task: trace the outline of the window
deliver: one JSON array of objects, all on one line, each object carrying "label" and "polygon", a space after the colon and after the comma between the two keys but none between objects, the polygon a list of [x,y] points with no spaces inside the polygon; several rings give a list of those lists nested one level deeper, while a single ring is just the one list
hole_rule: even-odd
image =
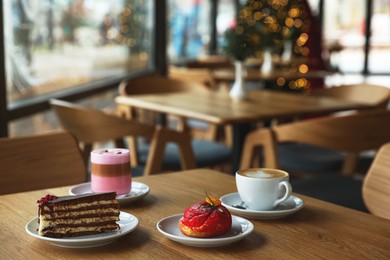
[{"label": "window", "polygon": [[224,35],[225,31],[235,24],[236,20],[236,4],[234,0],[221,0],[219,2],[217,16],[216,24],[217,28],[218,47],[218,53],[223,54],[223,52],[221,48],[222,45],[223,47]]},{"label": "window", "polygon": [[366,2],[365,0],[329,0],[324,2],[324,29],[323,33],[324,37],[324,41],[326,48],[329,52],[329,64],[344,73],[361,73],[364,68],[364,55],[365,35],[364,28],[365,24]]},{"label": "window", "polygon": [[192,59],[208,53],[209,46],[211,39],[211,29],[212,29],[210,0],[168,0],[169,7],[168,10],[168,24],[167,22],[168,30],[168,54],[170,61],[174,63],[181,60]]},{"label": "window", "polygon": [[50,0],[46,1],[32,0],[7,0],[0,3],[0,10],[3,26],[0,34],[2,46],[0,97],[0,136],[14,135],[9,130],[15,133],[25,132],[16,130],[32,120],[39,125],[45,120],[35,120],[38,116],[49,118],[42,113],[49,108],[48,102],[49,98],[63,98],[78,100],[110,90],[115,90],[121,80],[138,74],[162,70],[166,49],[155,45],[161,38],[157,31],[165,30],[165,22],[160,15],[156,15],[156,8],[165,13],[165,1],[154,0]]},{"label": "window", "polygon": [[[223,54],[220,47],[223,41],[223,34],[235,21],[237,2],[236,0],[168,0],[168,11],[167,16],[168,22],[167,26],[168,52],[170,63],[175,64],[180,64],[186,61],[213,54]],[[214,16],[215,11],[215,21],[213,20]]]},{"label": "window", "polygon": [[21,101],[40,95],[76,87],[85,84],[125,75],[131,72],[144,70],[152,66],[153,31],[154,21],[153,1],[134,0],[118,1],[96,0],[65,0],[41,1],[13,0],[3,2],[5,17],[5,40],[7,75],[8,80],[7,84],[8,102]]},{"label": "window", "polygon": [[390,1],[382,1],[374,0],[373,3],[373,14],[371,20],[371,26],[370,51],[368,59],[368,69],[370,73],[390,73]]}]

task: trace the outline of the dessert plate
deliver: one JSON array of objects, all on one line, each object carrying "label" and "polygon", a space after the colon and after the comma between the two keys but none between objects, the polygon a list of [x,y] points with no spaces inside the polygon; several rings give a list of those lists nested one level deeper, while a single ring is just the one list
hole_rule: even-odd
[{"label": "dessert plate", "polygon": [[223,195],[220,199],[223,205],[231,212],[238,215],[250,218],[259,219],[274,219],[284,217],[294,213],[302,208],[303,208],[304,204],[303,200],[297,197],[292,195],[285,201],[278,205],[275,209],[267,211],[254,210],[246,208],[247,209],[243,209],[232,206],[235,205],[241,205],[242,201],[238,193],[239,192]]},{"label": "dessert plate", "polygon": [[187,236],[181,233],[178,226],[178,223],[183,214],[179,214],[177,215],[173,215],[162,219],[157,223],[156,227],[163,235],[172,240],[186,245],[197,247],[216,247],[226,245],[240,240],[246,237],[252,232],[254,228],[253,224],[249,221],[243,218],[236,216],[232,216],[232,227],[230,232],[226,234],[217,237],[209,238],[195,238]]},{"label": "dessert plate", "polygon": [[103,233],[91,235],[74,237],[58,238],[42,237],[44,236],[39,235],[37,230],[39,226],[38,222],[38,218],[34,218],[26,224],[25,229],[28,234],[39,239],[47,241],[54,245],[61,247],[72,248],[85,248],[96,247],[106,245],[114,242],[120,237],[125,235],[131,232],[136,229],[139,223],[138,219],[133,215],[121,211],[119,216],[120,220],[117,222],[120,226],[120,230],[118,231]]},{"label": "dessert plate", "polygon": [[[121,205],[124,205],[135,201],[145,196],[149,193],[150,189],[148,185],[138,182],[133,181],[132,184],[131,190],[128,194],[124,195],[118,195],[117,198]],[[90,181],[85,183],[79,184],[74,186],[69,189],[69,194],[72,195],[78,195],[88,193],[92,193],[91,189],[91,185]]]}]

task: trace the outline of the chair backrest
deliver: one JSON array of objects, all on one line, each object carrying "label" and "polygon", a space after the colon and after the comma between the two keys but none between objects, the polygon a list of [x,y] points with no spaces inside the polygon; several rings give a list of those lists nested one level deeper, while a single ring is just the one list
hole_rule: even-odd
[{"label": "chair backrest", "polygon": [[[124,96],[131,95],[154,94],[158,94],[178,92],[192,92],[195,94],[201,92],[208,92],[213,91],[204,84],[198,80],[189,80],[182,77],[167,77],[157,74],[150,75],[124,80],[119,84],[119,93]],[[161,115],[155,112],[142,109],[139,109],[125,105],[118,105],[117,112],[121,117],[129,119],[134,119],[140,122],[151,124],[156,124]],[[192,131],[193,129],[187,126],[185,118],[175,116],[175,123],[177,126],[177,130],[182,131],[190,131],[194,137],[202,131]],[[216,127],[213,127],[212,132],[208,132],[200,134],[202,136],[216,136]],[[136,147],[135,140],[130,140],[131,146]],[[170,118],[174,118],[171,115]]]},{"label": "chair backrest", "polygon": [[[135,78],[123,80],[119,85],[119,92],[121,96],[134,95],[140,95],[161,93],[184,92],[197,92],[210,91],[204,85],[198,82],[179,79],[175,79],[156,74],[152,74]],[[116,112],[122,117],[129,119],[135,119],[141,122],[151,124],[155,124],[157,116],[157,113],[141,109],[137,109],[127,106],[119,105]]]},{"label": "chair backrest", "polygon": [[265,163],[267,167],[278,168],[279,164],[277,156],[277,144],[284,142],[298,142],[321,147],[337,151],[342,151],[347,152],[348,156],[344,163],[343,173],[347,175],[352,174],[356,166],[358,155],[361,151],[377,150],[385,143],[390,141],[390,111],[384,110],[378,110],[376,111],[362,112],[344,116],[331,116],[305,120],[287,124],[275,126],[271,129],[264,129],[256,130],[249,134],[246,139],[241,163],[241,167],[248,168],[256,150],[259,146],[263,146],[264,150]]},{"label": "chair backrest", "polygon": [[64,132],[51,132],[43,134],[30,136],[20,137],[0,138],[0,166],[1,170],[0,177],[0,194],[12,193],[61,186],[78,184],[87,181],[87,169],[80,151],[77,141],[70,133]]},{"label": "chair backrest", "polygon": [[218,88],[217,84],[209,68],[196,68],[180,67],[170,66],[169,69],[169,77],[173,79],[192,81],[198,82],[204,85],[208,88],[212,90],[217,90]]},{"label": "chair backrest", "polygon": [[[178,139],[168,138],[163,134],[169,131],[155,127],[157,126],[143,124],[137,121],[124,119],[113,115],[107,114],[101,111],[92,109],[88,109],[72,103],[63,100],[51,99],[50,103],[64,129],[73,134],[81,144],[84,157],[85,163],[89,162],[90,153],[94,144],[98,142],[113,141],[129,137],[145,137],[152,140],[152,142],[166,142],[171,141],[177,143],[181,151],[186,151],[185,154],[189,154],[188,149],[192,151],[190,143],[189,136],[185,136],[185,133],[179,133],[175,132]],[[147,166],[145,169],[145,175],[152,174],[158,172],[149,172],[150,168],[159,171],[160,165],[151,165],[161,163],[154,157],[154,151],[150,151],[148,159]],[[195,167],[195,158],[185,157],[185,162],[181,161],[183,169]],[[130,152],[132,166],[137,165],[137,152]],[[187,139],[180,137],[184,135]]]},{"label": "chair backrest", "polygon": [[383,218],[390,219],[390,142],[381,147],[376,156],[364,180],[363,185],[363,197],[365,204],[368,209],[372,214]]},{"label": "chair backrest", "polygon": [[316,95],[320,95],[334,97],[339,98],[366,103],[375,108],[385,108],[388,106],[390,98],[390,89],[385,87],[376,85],[368,84],[353,84],[349,85],[345,85],[334,87],[321,89],[317,89],[313,90],[312,94]]},{"label": "chair backrest", "polygon": [[130,135],[152,136],[154,132],[155,128],[151,126],[141,124],[137,122],[123,119],[113,115],[107,114],[102,111],[93,109],[89,109],[73,103],[56,99],[51,99],[50,102],[51,106],[54,110],[62,126],[68,131],[75,135],[78,141],[85,143],[91,143],[114,140],[120,138]]},{"label": "chair backrest", "polygon": [[221,56],[215,56],[209,56],[201,57],[196,60],[194,60],[186,62],[185,66],[189,68],[207,68],[211,69],[222,68],[229,68],[233,67],[233,64],[231,60],[225,57]]},{"label": "chair backrest", "polygon": [[[219,89],[218,85],[213,76],[212,72],[207,68],[193,68],[183,67],[169,66],[169,77],[173,79],[181,80],[189,82],[196,82],[202,85],[212,91],[218,91]],[[190,131],[192,136],[196,138],[205,139],[213,141],[221,141],[228,145],[232,142],[225,136],[228,135],[230,130],[227,125],[223,130],[219,125],[209,123],[207,128],[202,127],[198,129],[195,124],[186,127],[182,121],[181,129],[185,127]],[[191,121],[186,121],[189,122],[191,125]]]},{"label": "chair backrest", "polygon": [[207,91],[207,88],[202,84],[198,82],[193,81],[189,82],[185,80],[166,77],[158,74],[152,74],[130,79],[123,80],[119,86],[119,93],[124,96],[129,95],[145,94],[158,93],[165,93],[187,91]]}]

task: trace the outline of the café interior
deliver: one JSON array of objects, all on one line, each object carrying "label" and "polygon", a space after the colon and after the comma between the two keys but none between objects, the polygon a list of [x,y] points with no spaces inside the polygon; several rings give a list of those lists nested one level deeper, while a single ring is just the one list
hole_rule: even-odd
[{"label": "caf\u00e9 interior", "polygon": [[[262,256],[269,259],[331,258],[390,259],[390,227],[390,2],[375,0],[134,0],[109,1],[103,0],[27,1],[13,0],[0,3],[1,28],[0,111],[0,212],[4,217],[0,223],[1,233],[16,230],[14,235],[0,237],[5,246],[0,249],[0,258],[43,257],[41,250],[48,250],[47,257],[107,259],[132,256],[145,259],[169,256],[176,258],[251,259]],[[35,232],[26,222],[36,215],[36,200],[48,193],[64,196],[89,192],[92,181],[91,153],[96,149],[124,148],[130,151],[132,187],[126,198],[121,197],[121,211],[134,215],[137,223],[117,241],[83,243],[71,241],[44,241],[28,235]],[[170,214],[183,213],[188,206],[204,199],[209,194],[215,195],[231,212],[235,220],[243,218],[238,235],[213,240],[187,239],[175,234],[163,220]],[[242,170],[278,169],[287,172],[292,191],[287,201],[268,211],[251,210],[238,196],[235,176]],[[27,250],[24,254],[13,245],[19,240]],[[14,210],[11,205],[20,200],[26,200]],[[63,247],[86,247],[74,251]]]}]

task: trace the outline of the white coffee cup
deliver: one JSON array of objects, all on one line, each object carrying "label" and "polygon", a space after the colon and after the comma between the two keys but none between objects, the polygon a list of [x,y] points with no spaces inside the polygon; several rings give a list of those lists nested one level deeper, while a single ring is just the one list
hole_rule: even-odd
[{"label": "white coffee cup", "polygon": [[280,203],[288,199],[292,192],[292,188],[289,182],[289,174],[282,170],[266,168],[251,168],[237,171],[235,176],[237,189],[242,200],[249,209],[266,211],[274,209]]}]

